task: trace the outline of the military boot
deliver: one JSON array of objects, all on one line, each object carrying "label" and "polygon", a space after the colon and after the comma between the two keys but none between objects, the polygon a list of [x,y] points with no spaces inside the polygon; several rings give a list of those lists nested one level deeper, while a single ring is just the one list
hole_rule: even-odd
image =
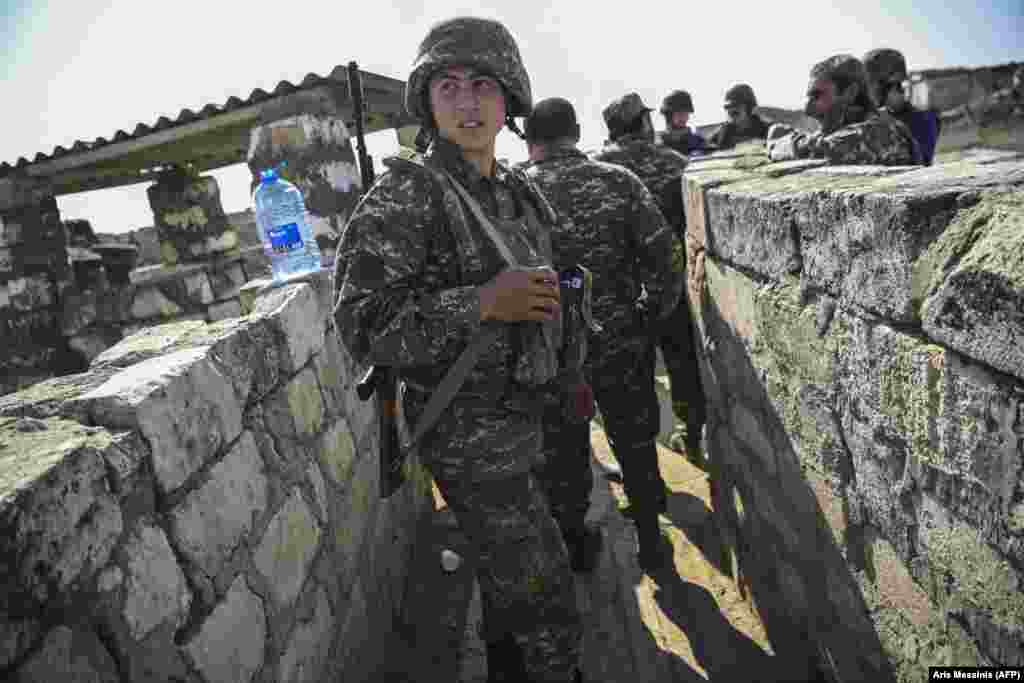
[{"label": "military boot", "polygon": [[499,640],[486,643],[488,676],[487,683],[522,683],[528,680],[528,675],[526,671],[521,648],[510,633]]},{"label": "military boot", "polygon": [[638,541],[638,560],[640,567],[649,573],[664,566],[671,560],[673,553],[671,542],[662,531],[659,524],[657,513],[652,509],[639,509],[634,519],[636,526]]}]

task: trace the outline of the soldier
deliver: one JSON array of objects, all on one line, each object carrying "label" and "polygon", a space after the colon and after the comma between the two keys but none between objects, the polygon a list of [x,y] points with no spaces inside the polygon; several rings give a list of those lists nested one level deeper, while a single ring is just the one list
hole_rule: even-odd
[{"label": "soldier", "polygon": [[691,95],[686,91],[676,89],[664,98],[660,111],[665,120],[666,130],[659,135],[659,142],[685,155],[696,154],[704,154],[707,150],[707,144],[703,137],[693,132],[688,125],[689,118],[694,111]]},{"label": "soldier", "polygon": [[918,144],[923,164],[931,166],[940,130],[940,119],[935,111],[919,111],[910,104],[905,92],[908,76],[905,58],[899,51],[883,48],[870,51],[864,55],[863,63],[868,81],[869,92],[882,111],[895,117],[909,129]]},{"label": "soldier", "polygon": [[552,270],[549,235],[556,216],[528,178],[496,163],[495,139],[503,124],[518,132],[513,116],[525,116],[531,108],[531,85],[515,41],[502,23],[462,16],[434,25],[421,44],[406,86],[405,107],[424,127],[422,156],[407,162],[396,157],[352,213],[343,236],[336,265],[336,322],[344,343],[357,361],[394,367],[405,387],[401,410],[412,425],[420,419],[430,398],[464,353],[482,339],[489,340],[444,411],[419,443],[419,454],[479,557],[477,574],[482,594],[490,681],[581,682],[579,667],[582,626],[566,547],[530,466],[541,452],[540,392],[557,370],[551,336],[560,316],[557,274]]},{"label": "soldier", "polygon": [[866,74],[860,61],[851,55],[842,54],[829,57],[811,69],[805,113],[820,122],[821,130],[814,133],[799,132],[784,124],[774,124],[770,129],[766,145],[769,158],[774,161],[802,158],[824,158],[835,164],[862,164],[903,165],[920,163],[920,153],[911,133],[903,124],[886,112],[877,112],[868,92]]},{"label": "soldier", "polygon": [[763,140],[767,137],[768,125],[753,110],[758,107],[756,97],[751,87],[746,84],[736,84],[726,92],[723,106],[729,120],[714,133],[709,141],[712,148],[721,150],[730,149],[742,142],[750,140]]},{"label": "soldier", "polygon": [[[652,569],[662,563],[665,545],[661,540],[651,484],[665,491],[657,472],[655,438],[659,430],[659,407],[655,388],[650,326],[674,310],[683,289],[683,273],[673,269],[672,255],[682,247],[641,179],[625,168],[591,160],[577,148],[580,133],[572,103],[556,97],[539,102],[526,122],[526,136],[531,162],[527,174],[552,201],[562,221],[551,235],[557,268],[583,264],[593,273],[592,313],[601,330],[590,337],[585,369],[586,378],[594,390],[613,449],[624,470],[627,495],[635,503],[641,566]],[[545,448],[549,470],[554,470],[545,479],[556,480],[554,498],[576,503],[573,524],[582,525],[589,489],[589,424],[576,434],[566,435]],[[559,433],[559,424],[549,422],[551,436]]]},{"label": "soldier", "polygon": [[[685,272],[685,222],[682,192],[682,176],[687,163],[686,158],[674,150],[655,145],[650,110],[636,93],[630,93],[610,104],[602,113],[612,139],[593,159],[625,167],[637,175],[653,197],[661,212],[677,235],[680,247],[673,255],[676,271]],[[705,414],[704,398],[698,370],[689,309],[684,290],[678,305],[663,323],[651,327],[652,338],[661,349],[670,378],[674,411],[687,426],[686,454],[693,459],[699,459],[700,436]],[[653,463],[643,467],[653,469],[648,487],[656,501],[656,510],[665,511],[665,486],[657,467],[656,452],[652,441],[650,451],[643,451],[644,455],[630,454],[635,461],[645,458]],[[638,501],[630,496],[630,502],[635,505]],[[628,483],[628,469],[623,473]]]}]

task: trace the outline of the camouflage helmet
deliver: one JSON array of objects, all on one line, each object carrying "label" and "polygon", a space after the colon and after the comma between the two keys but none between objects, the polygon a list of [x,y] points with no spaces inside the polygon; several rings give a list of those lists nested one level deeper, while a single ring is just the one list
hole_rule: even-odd
[{"label": "camouflage helmet", "polygon": [[870,51],[864,55],[863,65],[868,81],[872,84],[884,81],[899,80],[905,80],[907,76],[907,68],[905,58],[899,51],[888,48],[881,48]]},{"label": "camouflage helmet", "polygon": [[507,112],[509,116],[526,116],[532,108],[531,84],[515,40],[504,25],[494,20],[472,17],[458,17],[434,25],[421,43],[410,74],[406,82],[405,105],[407,111],[421,121],[428,123],[430,115],[427,92],[430,79],[441,69],[457,66],[472,66],[496,78],[505,90]]},{"label": "camouflage helmet", "polygon": [[606,107],[602,113],[605,122],[609,129],[615,131],[623,129],[640,116],[654,109],[647,107],[638,94],[633,92],[615,100]]},{"label": "camouflage helmet", "polygon": [[552,97],[538,102],[525,121],[525,134],[527,142],[538,143],[550,142],[562,138],[578,138],[580,131],[574,107],[569,101],[563,98]]},{"label": "camouflage helmet", "polygon": [[830,57],[814,65],[810,72],[810,78],[815,79],[831,80],[842,90],[846,90],[849,85],[855,83],[860,84],[862,92],[866,90],[867,84],[867,75],[861,61],[849,54],[839,54]]},{"label": "camouflage helmet", "polygon": [[667,116],[671,116],[674,112],[683,111],[693,113],[694,109],[691,97],[687,91],[681,90],[675,90],[665,97],[660,108],[660,114]]},{"label": "camouflage helmet", "polygon": [[724,107],[733,106],[739,104],[744,104],[753,109],[758,107],[756,97],[751,87],[748,84],[742,83],[733,86],[725,92],[724,103]]}]

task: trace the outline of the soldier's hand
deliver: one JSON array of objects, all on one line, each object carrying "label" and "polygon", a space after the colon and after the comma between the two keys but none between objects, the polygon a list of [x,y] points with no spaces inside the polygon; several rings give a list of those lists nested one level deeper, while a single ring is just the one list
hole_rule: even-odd
[{"label": "soldier's hand", "polygon": [[479,290],[481,315],[481,320],[495,320],[505,322],[534,321],[541,322],[558,320],[560,313],[558,274],[550,268],[537,268],[533,269],[511,269],[502,272]]}]

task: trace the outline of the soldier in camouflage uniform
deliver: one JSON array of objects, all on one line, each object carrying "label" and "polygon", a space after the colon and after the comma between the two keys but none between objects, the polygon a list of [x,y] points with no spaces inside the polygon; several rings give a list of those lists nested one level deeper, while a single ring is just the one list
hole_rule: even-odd
[{"label": "soldier in camouflage uniform", "polygon": [[917,110],[910,102],[905,89],[909,78],[904,56],[896,50],[888,48],[873,49],[864,55],[863,64],[867,76],[869,92],[882,112],[894,116],[909,129],[918,146],[923,164],[931,166],[940,130],[940,121],[937,112]]},{"label": "soldier in camouflage uniform", "polygon": [[[571,103],[555,97],[537,104],[527,121],[526,136],[532,162],[527,172],[563,218],[551,237],[557,268],[583,264],[593,272],[593,316],[601,331],[591,335],[584,372],[594,390],[615,455],[622,465],[627,494],[638,510],[647,505],[646,525],[643,514],[637,513],[641,564],[651,568],[659,563],[662,547],[657,532],[657,509],[650,504],[665,491],[657,470],[655,438],[659,430],[659,409],[655,386],[650,324],[663,319],[674,310],[682,293],[684,273],[673,268],[672,255],[682,249],[677,237],[639,177],[625,168],[591,160],[578,150],[579,128]],[[585,502],[589,489],[589,425],[579,434],[564,434],[564,427],[554,424],[544,433],[553,439],[546,451],[549,469],[559,468],[544,479],[554,480],[552,500]],[[577,505],[573,516],[580,525],[587,507]]]},{"label": "soldier in camouflage uniform", "polygon": [[757,106],[757,99],[751,87],[746,84],[738,84],[733,86],[726,92],[723,107],[729,120],[716,131],[709,140],[709,144],[712,149],[721,150],[731,149],[740,143],[752,140],[762,140],[766,138],[768,130],[768,124],[753,111]]},{"label": "soldier in camouflage uniform", "polygon": [[[637,175],[653,197],[658,207],[678,238],[673,256],[675,272],[685,272],[685,221],[682,191],[682,176],[688,160],[674,150],[655,144],[650,112],[636,93],[630,93],[615,101],[605,108],[603,115],[611,138],[608,144],[592,158],[596,161],[623,166]],[[701,431],[704,422],[705,408],[694,343],[692,322],[684,288],[683,295],[667,319],[657,324],[651,319],[650,332],[654,341],[661,349],[670,378],[674,411],[687,426],[687,454],[698,458]],[[656,464],[656,452],[653,445],[641,455],[632,454],[634,460],[654,460],[655,480],[647,484],[656,499],[656,508],[663,511],[665,504],[665,488]],[[654,363],[654,350],[652,346],[650,363]],[[641,502],[630,498],[632,506]]]},{"label": "soldier in camouflage uniform", "polygon": [[708,149],[706,141],[698,134],[693,132],[688,124],[690,115],[694,112],[692,99],[688,91],[676,90],[665,97],[661,106],[660,111],[665,120],[666,130],[657,136],[660,143],[673,149],[684,155],[699,154],[705,153]]},{"label": "soldier in camouflage uniform", "polygon": [[766,143],[769,158],[774,161],[803,158],[824,158],[835,164],[907,165],[921,163],[920,152],[909,129],[886,112],[878,112],[869,94],[865,70],[859,59],[841,53],[819,63],[811,69],[805,113],[820,122],[821,130],[814,133],[799,132],[784,124],[772,124]]},{"label": "soldier in camouflage uniform", "polygon": [[[411,425],[418,421],[429,397],[467,346],[485,329],[497,333],[497,341],[486,347],[450,404],[419,444],[420,455],[479,557],[477,575],[482,593],[490,681],[570,682],[582,680],[579,667],[582,627],[566,548],[541,490],[529,469],[541,453],[540,392],[557,370],[548,332],[557,326],[560,313],[557,275],[552,269],[549,234],[556,216],[529,179],[496,163],[493,142],[504,123],[518,133],[513,117],[526,115],[532,105],[530,83],[514,39],[503,25],[491,20],[463,17],[436,24],[423,41],[406,85],[406,109],[421,122],[429,145],[415,163],[396,159],[355,208],[343,234],[336,265],[336,322],[344,343],[359,362],[392,366],[405,385],[401,410]],[[497,228],[522,267],[508,267],[484,229],[483,219]]]}]

